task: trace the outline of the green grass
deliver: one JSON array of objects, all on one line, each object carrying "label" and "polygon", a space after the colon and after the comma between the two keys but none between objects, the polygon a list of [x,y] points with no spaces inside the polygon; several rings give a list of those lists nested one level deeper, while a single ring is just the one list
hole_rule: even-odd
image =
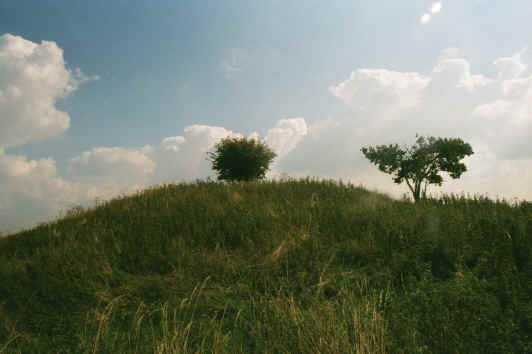
[{"label": "green grass", "polygon": [[445,196],[415,204],[338,182],[307,179],[270,182],[224,184],[211,182],[157,186],[133,195],[111,200],[89,210],[75,209],[62,219],[0,239],[0,353],[448,353],[532,353],[532,203],[524,202],[514,204],[477,197]]}]

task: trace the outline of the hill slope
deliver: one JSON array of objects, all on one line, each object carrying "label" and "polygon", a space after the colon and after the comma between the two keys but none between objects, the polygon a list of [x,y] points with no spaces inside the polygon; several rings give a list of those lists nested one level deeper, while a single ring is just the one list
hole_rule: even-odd
[{"label": "hill slope", "polygon": [[290,352],[431,353],[532,352],[532,204],[510,205],[481,198],[445,197],[416,205],[338,182],[307,180],[275,182],[224,184],[209,182],[160,186],[130,196],[118,198],[86,211],[79,210],[64,218],[0,240],[0,352],[82,352],[115,353],[240,352]]}]

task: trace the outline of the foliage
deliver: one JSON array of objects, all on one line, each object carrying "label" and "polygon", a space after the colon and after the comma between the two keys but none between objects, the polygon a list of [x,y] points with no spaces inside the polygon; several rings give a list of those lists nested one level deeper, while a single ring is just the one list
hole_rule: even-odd
[{"label": "foliage", "polygon": [[417,204],[398,200],[339,182],[304,179],[278,182],[228,183],[204,182],[158,186],[127,197],[121,197],[56,221],[0,239],[0,353],[190,353],[195,352],[364,353],[531,353],[532,349],[532,203],[510,204],[481,197],[447,196]]},{"label": "foliage", "polygon": [[[381,145],[374,147],[363,147],[361,150],[365,157],[378,166],[381,171],[394,175],[393,181],[399,184],[405,181],[413,195],[415,202],[425,197],[428,184],[435,184],[441,186],[443,179],[439,172],[448,172],[453,179],[459,178],[467,169],[465,164],[458,162],[463,158],[473,154],[471,146],[458,138],[441,138],[417,136],[416,142],[413,146],[402,149],[397,144]],[[422,188],[423,181],[425,186]]]},{"label": "foliage", "polygon": [[254,139],[238,138],[224,138],[215,147],[215,152],[208,152],[209,159],[212,164],[212,168],[218,173],[218,180],[235,181],[250,181],[263,179],[270,164],[276,155],[267,145]]}]

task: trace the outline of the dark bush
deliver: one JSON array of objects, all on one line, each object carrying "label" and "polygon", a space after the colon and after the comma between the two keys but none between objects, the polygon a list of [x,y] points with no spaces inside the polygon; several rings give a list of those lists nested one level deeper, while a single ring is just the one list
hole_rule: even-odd
[{"label": "dark bush", "polygon": [[212,168],[218,173],[218,180],[235,181],[250,181],[263,179],[268,169],[270,164],[277,155],[265,144],[253,139],[239,138],[227,138],[221,140],[215,147],[215,151],[207,153],[212,164]]}]

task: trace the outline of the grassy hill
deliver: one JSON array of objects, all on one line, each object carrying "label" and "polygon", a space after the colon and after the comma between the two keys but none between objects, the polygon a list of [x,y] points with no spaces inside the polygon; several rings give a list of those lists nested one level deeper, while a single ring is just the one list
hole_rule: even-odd
[{"label": "grassy hill", "polygon": [[308,180],[231,184],[203,182],[155,187],[128,197],[120,197],[88,210],[73,210],[67,217],[0,240],[0,353],[239,353],[352,353],[532,353],[532,203],[514,205],[486,199],[449,196],[413,204],[338,182]]}]

